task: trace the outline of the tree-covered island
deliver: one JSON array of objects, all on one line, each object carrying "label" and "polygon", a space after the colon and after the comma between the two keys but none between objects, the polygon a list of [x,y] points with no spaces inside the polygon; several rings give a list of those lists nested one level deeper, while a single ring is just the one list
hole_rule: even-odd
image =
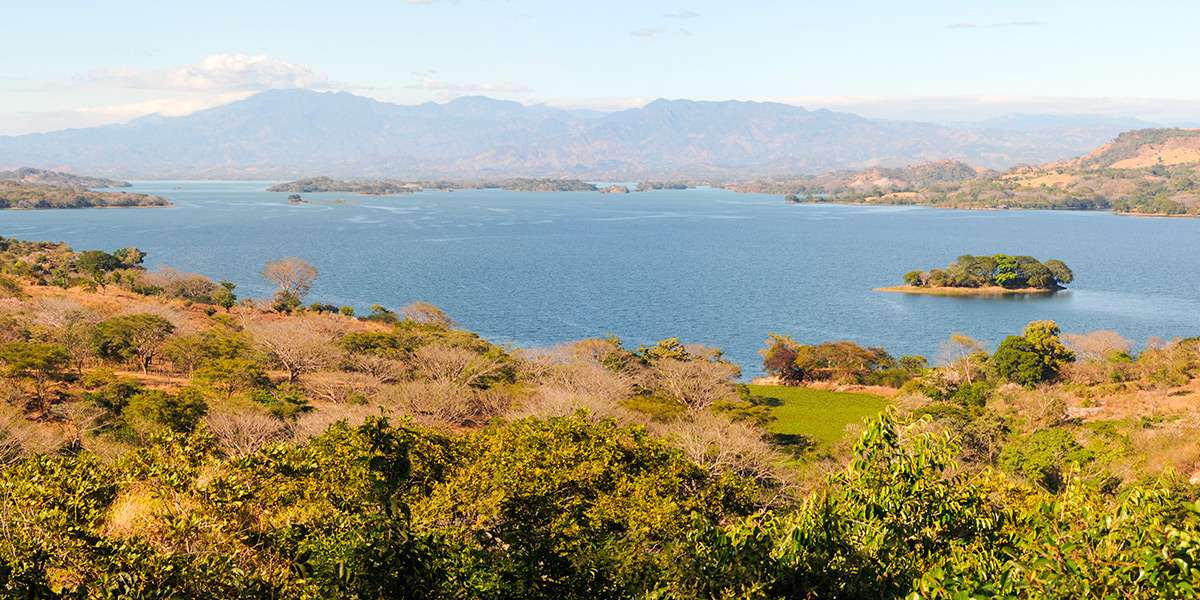
[{"label": "tree-covered island", "polygon": [[1052,259],[1042,262],[1031,256],[1010,256],[1003,253],[989,256],[962,255],[944,269],[914,270],[904,274],[904,286],[880,288],[879,291],[942,295],[997,295],[1024,293],[1052,293],[1062,289],[1075,278],[1072,271],[1062,260]]}]

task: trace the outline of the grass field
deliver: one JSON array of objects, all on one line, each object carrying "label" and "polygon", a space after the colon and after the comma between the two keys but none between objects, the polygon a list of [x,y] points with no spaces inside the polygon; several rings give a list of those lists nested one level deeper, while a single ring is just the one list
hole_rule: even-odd
[{"label": "grass field", "polygon": [[873,394],[840,392],[788,386],[749,385],[752,395],[776,399],[779,403],[771,408],[777,419],[768,425],[771,432],[784,439],[806,439],[813,449],[819,451],[827,448],[841,439],[848,424],[861,423],[864,418],[875,416],[888,404],[887,399]]}]

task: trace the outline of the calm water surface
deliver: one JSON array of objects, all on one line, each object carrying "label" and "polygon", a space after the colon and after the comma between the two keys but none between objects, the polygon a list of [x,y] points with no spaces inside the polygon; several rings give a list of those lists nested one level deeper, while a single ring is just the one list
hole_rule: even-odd
[{"label": "calm water surface", "polygon": [[[1055,319],[1068,331],[1112,329],[1135,340],[1200,334],[1200,220],[1119,217],[1104,213],[947,211],[921,208],[787,205],[779,198],[705,189],[616,195],[487,191],[428,192],[396,197],[304,194],[310,201],[346,200],[346,205],[287,205],[286,194],[265,192],[263,182],[157,182],[140,182],[132,189],[170,197],[175,208],[0,212],[0,236],[66,241],[78,249],[138,246],[149,253],[148,266],[165,265],[237,282],[241,296],[268,296],[270,289],[257,273],[266,260],[292,255],[306,258],[322,272],[309,299],[364,308],[376,302],[395,308],[419,299],[440,305],[464,326],[499,342],[531,346],[615,333],[632,345],[671,336],[721,347],[752,376],[761,372],[756,352],[769,332],[787,333],[802,341],[850,339],[901,354],[934,354],[941,341],[956,330],[994,344],[1033,319]],[[989,254],[998,252],[1063,259],[1078,276],[1070,290],[1048,298],[944,298],[875,293],[872,288],[895,284],[906,270],[943,265],[962,253]]]}]

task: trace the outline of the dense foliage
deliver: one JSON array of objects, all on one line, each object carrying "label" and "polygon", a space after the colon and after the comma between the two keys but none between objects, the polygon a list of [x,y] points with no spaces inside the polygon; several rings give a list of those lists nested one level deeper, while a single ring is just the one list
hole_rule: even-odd
[{"label": "dense foliage", "polygon": [[1011,289],[1033,289],[1055,290],[1073,281],[1074,275],[1070,268],[1060,260],[1053,259],[1042,262],[1030,256],[1009,256],[1002,253],[990,256],[961,256],[944,269],[933,269],[929,271],[912,271],[904,275],[905,284],[918,287],[943,287],[976,288],[995,286]]}]

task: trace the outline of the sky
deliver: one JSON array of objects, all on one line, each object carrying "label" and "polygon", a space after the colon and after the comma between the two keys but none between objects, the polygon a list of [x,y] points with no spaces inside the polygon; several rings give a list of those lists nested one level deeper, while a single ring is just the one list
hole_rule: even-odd
[{"label": "sky", "polygon": [[343,91],[406,104],[479,95],[566,107],[611,110],[638,106],[657,98],[771,100],[880,117],[937,121],[971,120],[1017,113],[1065,113],[1131,116],[1157,122],[1200,122],[1200,79],[1194,76],[1200,41],[1193,30],[1200,21],[1200,3],[1181,0],[1091,1],[755,1],[685,0],[671,1],[467,0],[164,2],[100,0],[88,2],[13,2],[0,21],[0,134],[16,134],[123,121],[150,113],[176,115],[233,101],[265,89],[295,87]]}]

